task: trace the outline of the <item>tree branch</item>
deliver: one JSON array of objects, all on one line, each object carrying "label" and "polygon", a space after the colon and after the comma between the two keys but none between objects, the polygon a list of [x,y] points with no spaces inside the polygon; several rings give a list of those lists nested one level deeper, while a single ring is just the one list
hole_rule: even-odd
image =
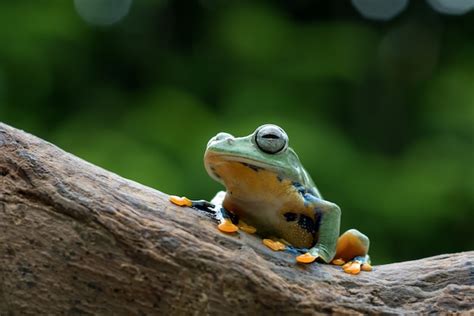
[{"label": "tree branch", "polygon": [[474,309],[474,252],[445,255],[414,261],[376,266],[373,272],[354,276],[343,273],[339,267],[320,264],[296,265],[292,255],[268,251],[259,238],[242,233],[232,237],[219,233],[212,217],[189,208],[180,208],[170,205],[165,194],[113,174],[65,152],[51,144],[19,130],[0,123],[0,315],[29,314],[187,314],[191,313],[202,314],[310,314],[325,312],[352,313],[385,313],[466,311]]}]

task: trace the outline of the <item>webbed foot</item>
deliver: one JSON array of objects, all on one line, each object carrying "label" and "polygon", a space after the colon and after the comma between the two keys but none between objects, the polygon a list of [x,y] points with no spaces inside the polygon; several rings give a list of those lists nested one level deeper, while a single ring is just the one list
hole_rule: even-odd
[{"label": "webbed foot", "polygon": [[[360,273],[360,271],[372,271],[372,266],[371,266],[369,257],[366,255],[367,256],[360,257],[356,257],[346,263],[342,264],[342,269],[347,273],[355,275]],[[337,259],[332,262],[337,260],[341,260],[344,261],[341,259]]]}]

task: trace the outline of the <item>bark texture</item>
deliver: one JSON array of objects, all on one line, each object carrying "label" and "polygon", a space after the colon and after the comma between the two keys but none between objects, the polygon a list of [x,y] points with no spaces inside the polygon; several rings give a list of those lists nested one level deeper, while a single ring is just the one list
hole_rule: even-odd
[{"label": "bark texture", "polygon": [[376,266],[373,272],[353,276],[343,273],[339,267],[320,264],[296,265],[292,255],[272,252],[262,245],[259,238],[242,233],[232,236],[219,233],[212,215],[170,205],[166,194],[125,179],[86,162],[45,141],[0,123],[0,315],[48,314],[85,315],[89,314],[114,315],[244,314],[249,315],[261,314],[376,313],[474,311],[474,251],[443,255],[415,261]]}]

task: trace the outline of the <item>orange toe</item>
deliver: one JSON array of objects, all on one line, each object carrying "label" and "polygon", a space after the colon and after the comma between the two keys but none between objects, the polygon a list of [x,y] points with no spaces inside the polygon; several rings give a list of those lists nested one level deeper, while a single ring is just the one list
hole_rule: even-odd
[{"label": "orange toe", "polygon": [[361,264],[358,262],[352,262],[348,265],[344,265],[343,268],[344,272],[355,275],[355,274],[359,274],[361,270]]},{"label": "orange toe", "polygon": [[218,225],[218,229],[223,232],[228,233],[233,233],[237,231],[238,231],[238,227],[231,222],[226,220]]},{"label": "orange toe", "polygon": [[284,244],[278,241],[274,241],[270,239],[263,239],[262,241],[264,245],[271,249],[275,251],[280,251],[285,249],[286,247]]},{"label": "orange toe", "polygon": [[371,265],[367,263],[363,264],[362,263],[361,270],[364,271],[372,271],[372,269],[373,269]]},{"label": "orange toe", "polygon": [[309,253],[306,253],[302,255],[296,257],[297,262],[302,263],[310,263],[314,262],[317,258],[317,256],[314,256]]},{"label": "orange toe", "polygon": [[174,204],[180,206],[186,206],[191,207],[192,205],[192,201],[185,197],[182,197],[174,196],[173,195],[169,197],[169,201]]},{"label": "orange toe", "polygon": [[239,221],[238,225],[239,229],[240,229],[245,232],[251,234],[253,234],[258,230],[254,227],[249,225],[242,221]]},{"label": "orange toe", "polygon": [[336,259],[332,261],[332,264],[340,266],[346,263],[343,259],[339,258],[340,259]]}]

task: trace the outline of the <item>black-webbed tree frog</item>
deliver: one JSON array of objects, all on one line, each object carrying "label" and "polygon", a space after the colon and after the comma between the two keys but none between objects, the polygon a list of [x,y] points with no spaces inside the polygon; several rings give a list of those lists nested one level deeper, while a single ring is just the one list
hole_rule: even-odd
[{"label": "black-webbed tree frog", "polygon": [[319,258],[326,263],[341,265],[346,273],[357,274],[362,270],[368,271],[372,269],[368,255],[369,239],[357,230],[351,229],[339,236],[341,211],[337,205],[322,198],[312,179],[303,167],[293,149],[288,146],[289,139],[284,130],[277,125],[266,124],[257,128],[255,132],[245,137],[235,137],[227,133],[219,133],[208,142],[204,157],[205,168],[211,177],[225,186],[226,191],[219,192],[211,202],[203,201],[192,201],[184,197],[171,196],[169,201],[181,206],[188,206],[204,209],[213,207],[218,214],[220,222],[218,229],[225,233],[235,233],[239,230],[261,236],[265,245],[275,251],[284,250],[299,254],[295,260],[300,263],[310,263]]}]

